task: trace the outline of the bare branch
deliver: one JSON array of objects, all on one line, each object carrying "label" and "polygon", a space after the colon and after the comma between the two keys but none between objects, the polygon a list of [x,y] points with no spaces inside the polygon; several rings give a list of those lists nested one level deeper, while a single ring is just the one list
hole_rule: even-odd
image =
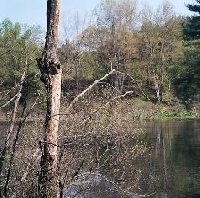
[{"label": "bare branch", "polygon": [[91,84],[88,88],[83,91],[72,101],[67,110],[68,113],[72,108],[74,104],[88,92],[97,84],[104,80],[108,78],[108,76],[109,76],[117,72],[114,68],[113,70],[98,80],[95,80],[93,84]]},{"label": "bare branch", "polygon": [[1,108],[7,107],[6,106],[14,100],[15,100],[18,94],[18,93],[15,95],[8,101],[3,105],[2,104]]},{"label": "bare branch", "polygon": [[111,101],[115,101],[115,100],[123,98],[127,96],[128,95],[132,94],[134,92],[132,91],[127,91],[127,92],[121,95],[115,97],[110,100],[109,103]]}]

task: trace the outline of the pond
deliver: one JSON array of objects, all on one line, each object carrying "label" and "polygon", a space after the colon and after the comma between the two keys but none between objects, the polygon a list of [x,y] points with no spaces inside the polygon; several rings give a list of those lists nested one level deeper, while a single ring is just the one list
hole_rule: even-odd
[{"label": "pond", "polygon": [[[97,173],[92,179],[86,179],[82,175],[80,182],[84,181],[88,185],[83,189],[90,188],[87,192],[79,194],[80,188],[75,185],[70,188],[66,189],[66,197],[76,197],[76,193],[81,197],[87,198],[92,197],[100,198],[102,197],[107,198],[130,197],[135,197],[172,198],[195,198],[200,197],[200,120],[170,120],[165,121],[151,121],[143,123],[140,123],[140,127],[145,131],[144,140],[148,145],[151,151],[150,155],[143,159],[133,163],[138,164],[141,168],[142,173],[140,177],[140,191],[138,195],[137,192],[124,194],[116,193],[121,190],[113,183]],[[126,171],[131,172],[130,166]],[[98,189],[94,187],[98,185]],[[108,189],[112,187],[112,191]],[[70,194],[74,196],[69,196]]]},{"label": "pond", "polygon": [[147,122],[145,126],[143,127],[146,131],[146,141],[152,145],[151,162],[153,167],[152,169],[153,175],[158,177],[157,191],[153,197],[179,198],[195,198],[200,197],[200,120],[178,120],[174,121],[165,121]]},{"label": "pond", "polygon": [[[113,181],[111,176],[113,175],[108,172],[115,172],[115,169],[119,169],[119,167],[112,167],[106,170],[105,171],[106,165],[96,173],[94,173],[94,177],[90,175],[88,180],[88,176],[79,176],[78,183],[79,181],[79,186],[65,188],[65,197],[81,197],[86,198],[93,197],[102,198],[100,197],[109,198],[132,197],[137,198],[141,197],[164,198],[195,198],[200,197],[200,120],[168,120],[164,121],[154,121],[142,122],[138,124],[138,128],[142,128],[144,132],[144,136],[142,139],[149,149],[149,154],[142,158],[138,158],[138,161],[127,161],[138,167],[141,173],[139,175],[137,183],[139,191],[129,191],[126,188],[126,195],[117,192],[122,189],[117,186],[130,186],[136,182],[135,179],[131,178],[134,174],[135,169],[130,166],[120,168],[126,171],[125,176],[131,176],[128,178],[124,178],[124,181]],[[76,196],[76,192],[79,192],[81,183],[88,185],[90,187],[95,186],[96,191],[92,188],[85,193],[80,194]],[[2,148],[3,140],[2,135],[5,128],[6,122],[0,122],[1,137],[0,141],[1,143],[0,148]],[[126,162],[122,163],[121,164],[127,166]],[[35,144],[37,147],[37,140],[35,140]],[[27,148],[31,145],[29,142]],[[112,192],[108,191],[112,188]],[[94,181],[92,185],[91,181]],[[19,157],[21,159],[20,154]]]}]

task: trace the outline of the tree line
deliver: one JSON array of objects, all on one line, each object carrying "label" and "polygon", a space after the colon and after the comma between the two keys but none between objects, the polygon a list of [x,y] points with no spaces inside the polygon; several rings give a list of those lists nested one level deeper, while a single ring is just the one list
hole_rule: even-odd
[{"label": "tree line", "polygon": [[[65,24],[63,29],[71,30],[71,36],[67,33],[62,36],[66,39],[59,45],[58,52],[59,58],[63,66],[62,92],[67,101],[73,98],[96,79],[97,79],[114,69],[120,72],[111,76],[107,81],[109,84],[121,93],[132,90],[135,96],[139,96],[145,99],[156,102],[163,102],[170,104],[177,100],[182,102],[189,107],[194,102],[194,97],[198,90],[200,71],[198,66],[199,60],[199,40],[198,25],[200,20],[198,15],[182,17],[176,15],[172,6],[168,1],[164,2],[156,9],[146,6],[142,10],[138,8],[137,1],[133,0],[124,0],[122,1],[105,1],[100,3],[90,15],[90,20],[81,18],[78,14],[73,18],[71,18],[72,26]],[[0,23],[0,50],[1,66],[0,70],[1,96],[1,106],[14,95],[22,74],[24,70],[27,70],[27,77],[23,87],[23,95],[22,100],[34,98],[42,88],[42,86],[39,80],[40,76],[36,61],[43,48],[43,33],[41,27],[31,27],[16,23],[11,22],[8,18]],[[187,5],[190,10],[198,13],[199,8],[198,5]]]}]

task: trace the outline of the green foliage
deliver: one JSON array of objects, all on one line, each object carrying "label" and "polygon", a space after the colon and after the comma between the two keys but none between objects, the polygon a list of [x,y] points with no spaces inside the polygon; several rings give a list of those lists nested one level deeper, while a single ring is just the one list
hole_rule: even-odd
[{"label": "green foliage", "polygon": [[[40,86],[39,74],[38,76],[39,71],[37,67],[36,59],[41,52],[42,47],[40,43],[39,38],[41,35],[41,29],[36,26],[30,27],[22,25],[18,23],[13,23],[8,19],[6,19],[0,23],[0,59],[1,63],[0,72],[0,78],[3,83],[1,87],[2,92],[4,90],[11,89],[15,90],[20,81],[21,76],[24,71],[27,71],[27,76],[23,90],[23,97],[30,97],[34,96],[41,85]],[[10,98],[16,92],[14,91],[10,93]],[[6,98],[3,99],[6,100]]]},{"label": "green foliage", "polygon": [[[152,10],[145,7],[140,16],[138,16],[136,2],[131,0],[124,1],[106,1],[101,3],[94,11],[94,23],[80,27],[81,31],[71,39],[67,39],[67,42],[61,46],[59,50],[60,60],[63,66],[63,87],[65,87],[65,96],[73,98],[75,94],[79,93],[93,81],[102,77],[112,69],[116,69],[124,74],[120,76],[112,77],[106,81],[123,93],[132,89],[135,95],[144,97],[153,101],[160,101],[164,103],[171,104],[178,97],[188,107],[192,105],[200,80],[199,54],[200,40],[198,40],[198,35],[200,21],[199,16],[186,17],[186,18],[179,17],[174,13],[172,5],[167,2],[163,3],[156,11]],[[41,31],[39,27],[32,27],[24,26],[18,23],[13,23],[7,19],[0,24],[0,58],[1,62],[0,73],[1,90],[9,89],[17,85],[24,70],[28,64],[28,70],[27,79],[23,91],[23,95],[30,98],[36,95],[41,88],[37,66],[36,59],[41,52],[42,46],[39,40],[41,37]],[[198,5],[187,6],[190,10],[198,13]],[[139,18],[139,26],[137,23]]]},{"label": "green foliage", "polygon": [[189,17],[189,15],[186,19],[186,20],[184,24],[184,38],[185,40],[189,40],[200,39],[200,16],[193,16]]},{"label": "green foliage", "polygon": [[199,68],[200,60],[199,52],[200,42],[199,32],[200,24],[200,17],[198,16],[191,16],[193,17],[188,17],[184,19],[183,25],[184,41],[184,47],[183,49],[184,57],[183,59],[179,61],[179,66],[176,68],[180,69],[176,72],[177,76],[178,77],[174,78],[174,82],[177,94],[184,103],[190,109],[194,101],[194,97],[197,92],[198,88],[200,84],[200,66]]},{"label": "green foliage", "polygon": [[191,40],[200,39],[200,15],[199,17],[200,11],[200,1],[198,0],[196,0],[196,3],[198,4],[188,4],[187,6],[189,10],[195,13],[197,13],[197,15],[192,15],[194,16],[188,17],[187,16],[186,21],[184,25],[184,31],[185,39],[187,40]]},{"label": "green foliage", "polygon": [[170,101],[171,98],[165,96],[174,96],[168,93],[172,91],[171,88],[172,88],[171,84],[173,80],[176,76],[174,75],[174,71],[178,62],[183,58],[182,47],[182,19],[174,14],[173,10],[169,4],[166,3],[162,5],[162,11],[157,11],[154,16],[154,13],[150,13],[148,16],[144,9],[143,18],[141,29],[139,33],[138,57],[137,70],[136,72],[142,76],[140,78],[143,82],[144,88],[149,97],[150,98],[155,98],[158,102],[160,98],[160,100],[166,102],[166,99]]},{"label": "green foliage", "polygon": [[163,119],[161,120],[166,119],[182,119],[180,120],[185,119],[190,119],[199,118],[199,116],[194,113],[190,112],[173,113],[171,112],[164,112],[166,113],[162,113],[159,117],[158,119]]}]

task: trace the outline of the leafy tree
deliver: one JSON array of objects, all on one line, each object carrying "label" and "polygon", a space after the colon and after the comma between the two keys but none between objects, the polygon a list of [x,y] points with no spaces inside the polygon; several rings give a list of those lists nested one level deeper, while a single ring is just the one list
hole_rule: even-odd
[{"label": "leafy tree", "polygon": [[190,17],[187,17],[187,18],[184,30],[185,38],[187,40],[189,40],[200,39],[200,15],[199,17],[200,13],[200,0],[196,0],[196,3],[198,4],[188,4],[187,6],[189,10],[195,13],[197,13],[197,15],[194,15]]},{"label": "leafy tree", "polygon": [[[36,66],[36,62],[35,60],[41,50],[41,41],[39,40],[41,32],[40,27],[35,26],[31,27],[25,26],[18,23],[12,23],[9,19],[5,19],[4,21],[0,23],[0,57],[1,63],[0,74],[0,78],[2,82],[1,91],[12,90],[9,94],[11,98],[15,92],[15,87],[18,86],[22,73],[27,69],[27,76],[23,90],[23,97],[30,97],[34,96],[39,88],[40,83],[36,83],[37,81],[39,71]],[[3,101],[7,100],[6,96]]]},{"label": "leafy tree", "polygon": [[[117,71],[124,72],[126,71],[126,64],[128,60],[134,52],[135,36],[134,31],[135,27],[137,15],[136,8],[136,2],[129,0],[118,1],[112,0],[107,1],[103,2],[97,7],[95,11],[95,15],[96,21],[94,25],[89,27],[84,31],[85,35],[85,45],[89,47],[93,51],[96,56],[96,61],[101,69],[102,72],[107,73],[113,69],[116,69]],[[111,79],[111,84],[119,90],[121,91],[123,87],[123,82],[124,80],[122,76],[113,76],[113,79]]]},{"label": "leafy tree", "polygon": [[184,20],[183,25],[184,32],[183,30],[184,36],[184,59],[179,77],[178,76],[175,82],[178,94],[185,103],[188,108],[191,108],[194,101],[194,97],[198,90],[198,88],[200,84],[200,66],[199,68],[200,60],[200,55],[199,57],[200,51],[199,52],[200,42],[200,5],[200,1],[196,0],[197,4],[188,4],[187,6],[190,11],[197,13],[197,15],[194,15],[190,17],[186,17]]},{"label": "leafy tree", "polygon": [[143,80],[146,80],[148,89],[153,91],[156,99],[158,102],[167,99],[162,97],[171,90],[171,86],[172,76],[171,71],[176,60],[176,50],[181,41],[181,36],[182,32],[181,21],[177,16],[176,18],[172,5],[166,2],[159,7],[155,13],[152,13],[151,10],[143,11],[143,17],[141,30],[139,34],[140,34],[139,57],[142,64],[139,68],[143,72],[141,73]]}]

